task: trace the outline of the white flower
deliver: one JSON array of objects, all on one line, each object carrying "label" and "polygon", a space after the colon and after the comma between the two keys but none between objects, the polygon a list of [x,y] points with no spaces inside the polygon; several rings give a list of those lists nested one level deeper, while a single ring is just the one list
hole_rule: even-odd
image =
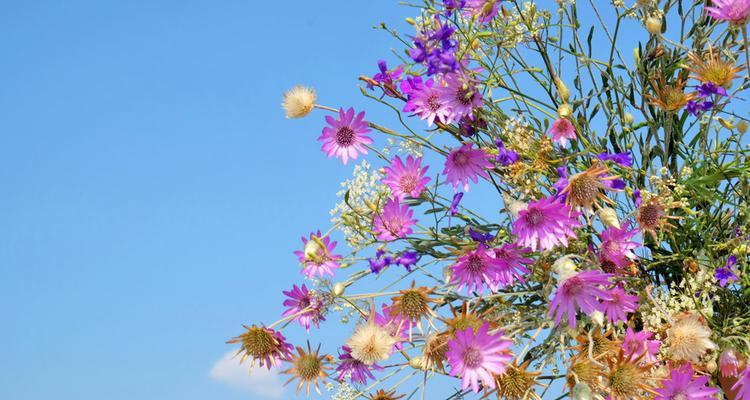
[{"label": "white flower", "polygon": [[300,118],[305,116],[311,112],[314,106],[316,99],[316,94],[314,89],[301,86],[296,86],[284,93],[282,103],[282,107],[285,111],[286,118]]},{"label": "white flower", "polygon": [[667,331],[667,342],[673,359],[677,361],[689,361],[694,363],[699,361],[699,358],[709,350],[713,350],[719,348],[710,339],[711,331],[700,316],[696,314],[686,314],[679,318]]},{"label": "white flower", "polygon": [[358,326],[353,334],[347,342],[347,346],[351,348],[351,356],[367,365],[371,365],[379,361],[386,360],[389,356],[393,346],[397,341],[386,329],[375,324],[372,319],[366,323]]}]

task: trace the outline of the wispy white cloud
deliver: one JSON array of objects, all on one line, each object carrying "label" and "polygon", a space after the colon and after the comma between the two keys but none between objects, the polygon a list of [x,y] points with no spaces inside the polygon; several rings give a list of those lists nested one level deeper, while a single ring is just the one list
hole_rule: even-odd
[{"label": "wispy white cloud", "polygon": [[210,377],[216,381],[220,382],[236,389],[254,394],[264,399],[281,399],[284,393],[284,389],[280,378],[276,369],[269,370],[265,368],[255,367],[251,368],[248,363],[239,364],[239,358],[234,358],[235,352],[233,351],[227,353],[219,360],[214,365],[209,373]]}]

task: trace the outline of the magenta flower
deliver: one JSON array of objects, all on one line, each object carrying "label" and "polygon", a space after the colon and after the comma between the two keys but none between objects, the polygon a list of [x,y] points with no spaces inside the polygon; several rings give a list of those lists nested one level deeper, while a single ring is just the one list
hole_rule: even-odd
[{"label": "magenta flower", "polygon": [[660,350],[661,341],[657,340],[649,340],[653,337],[653,333],[645,330],[637,332],[633,331],[631,327],[628,326],[622,345],[624,356],[632,360],[640,358],[647,363],[652,363],[657,362],[657,356]]},{"label": "magenta flower", "polygon": [[741,372],[739,377],[736,383],[732,386],[731,390],[736,391],[735,400],[750,400],[750,364],[748,364],[745,369]]},{"label": "magenta flower", "polygon": [[693,379],[694,373],[691,364],[686,364],[688,365],[670,370],[670,378],[662,380],[661,388],[656,389],[657,394],[653,400],[671,400],[675,399],[684,400],[710,400],[715,399],[714,395],[718,393],[719,389],[707,386],[709,376],[701,376]]},{"label": "magenta flower", "polygon": [[467,0],[464,8],[470,16],[475,16],[480,23],[489,23],[494,17],[498,15],[498,5],[499,1],[495,0]]},{"label": "magenta flower", "polygon": [[405,164],[399,156],[395,156],[391,162],[390,166],[385,168],[386,177],[381,181],[390,188],[394,197],[401,201],[407,197],[418,198],[424,190],[426,185],[431,179],[425,175],[429,167],[421,167],[421,158],[415,158],[409,154]]},{"label": "magenta flower", "polygon": [[351,382],[366,385],[368,378],[374,380],[375,376],[372,374],[371,369],[377,370],[379,371],[384,369],[376,364],[368,365],[359,360],[355,359],[351,354],[351,349],[347,346],[341,346],[342,353],[338,357],[340,361],[336,369],[339,374],[337,379],[340,383],[345,380],[348,375]]},{"label": "magenta flower", "polygon": [[582,226],[578,219],[580,212],[571,210],[569,206],[552,198],[542,198],[538,200],[530,202],[526,209],[520,211],[517,219],[513,224],[512,233],[518,237],[518,243],[522,246],[529,247],[533,252],[539,248],[543,250],[549,250],[561,244],[567,248],[569,238],[577,238],[573,229]]},{"label": "magenta flower", "polygon": [[298,314],[294,319],[309,332],[311,322],[317,329],[319,322],[325,320],[322,314],[322,305],[319,299],[313,295],[303,283],[302,286],[293,285],[292,290],[283,292],[283,294],[290,298],[283,302],[283,306],[288,308],[282,315],[282,317]]},{"label": "magenta flower", "polygon": [[550,128],[549,132],[552,136],[552,140],[556,143],[560,143],[561,146],[566,147],[569,140],[575,140],[576,136],[575,129],[573,125],[568,119],[564,118],[560,118],[553,122]]},{"label": "magenta flower", "polygon": [[373,221],[373,227],[378,239],[384,241],[393,240],[404,237],[412,232],[411,228],[417,221],[412,218],[413,210],[409,209],[408,205],[399,203],[398,199],[388,199],[381,212],[376,215]]},{"label": "magenta flower", "polygon": [[465,117],[473,119],[473,109],[482,107],[483,103],[482,96],[471,81],[467,78],[458,74],[451,73],[444,75],[445,86],[439,88],[440,92],[441,98],[447,105],[451,113],[451,120],[456,121],[460,120]]},{"label": "magenta flower", "polygon": [[436,119],[441,123],[445,124],[449,124],[453,122],[452,114],[447,102],[441,96],[440,91],[433,79],[429,79],[423,83],[420,77],[414,77],[402,82],[401,87],[402,91],[407,95],[407,101],[402,111],[412,112],[422,120],[426,120],[430,128]]},{"label": "magenta flower", "polygon": [[349,159],[356,159],[360,153],[367,154],[365,146],[370,144],[374,141],[364,134],[370,131],[368,124],[364,119],[365,112],[360,112],[355,116],[353,108],[349,108],[346,112],[343,108],[339,110],[339,119],[335,119],[329,115],[325,117],[327,122],[330,126],[324,128],[321,135],[318,140],[324,142],[321,149],[326,152],[328,157],[335,156],[342,159],[343,163],[346,165]]},{"label": "magenta flower", "polygon": [[373,319],[376,325],[386,329],[397,341],[394,345],[394,348],[398,350],[402,349],[403,345],[402,343],[410,341],[408,330],[411,321],[409,321],[399,314],[391,315],[391,307],[384,304],[381,307],[382,314],[373,311]]},{"label": "magenta flower", "polygon": [[442,173],[447,176],[447,181],[451,183],[455,189],[462,183],[467,191],[469,186],[469,181],[478,182],[478,177],[489,178],[487,170],[493,167],[490,161],[490,155],[486,153],[481,149],[473,149],[473,143],[468,143],[452,150],[447,156],[444,169]]},{"label": "magenta flower", "polygon": [[340,261],[343,256],[332,253],[338,242],[332,242],[328,236],[321,238],[321,232],[317,230],[317,233],[311,233],[309,238],[301,237],[305,248],[300,251],[293,251],[298,257],[299,262],[303,264],[302,273],[309,278],[329,276],[334,277],[334,271],[340,267]]},{"label": "magenta flower", "polygon": [[468,251],[458,259],[456,263],[452,266],[453,276],[451,283],[457,286],[457,291],[461,291],[465,285],[469,294],[475,290],[481,294],[485,285],[493,292],[498,290],[500,276],[507,267],[505,261],[491,256],[490,251],[480,245],[477,249]]},{"label": "magenta flower", "polygon": [[713,6],[705,7],[707,14],[715,19],[729,22],[736,25],[745,24],[750,16],[750,0],[712,0]]},{"label": "magenta flower", "polygon": [[525,257],[528,250],[515,244],[510,244],[506,243],[499,248],[494,248],[495,258],[503,261],[498,272],[498,281],[501,287],[512,286],[517,278],[520,282],[525,282],[524,276],[531,272],[527,266],[533,264],[533,260]]},{"label": "magenta flower", "polygon": [[590,270],[578,273],[563,280],[559,287],[558,287],[550,304],[549,314],[555,316],[555,323],[558,325],[563,315],[567,314],[570,327],[575,329],[576,323],[576,313],[578,308],[585,313],[591,313],[595,311],[602,311],[602,307],[598,300],[608,300],[611,298],[607,291],[603,287],[609,286],[609,279],[614,275],[604,273],[598,270]]},{"label": "magenta flower", "polygon": [[618,286],[608,292],[610,298],[603,301],[602,306],[607,319],[613,324],[618,321],[627,321],[627,317],[626,313],[634,313],[638,307],[638,296],[633,295],[626,293],[624,289]]},{"label": "magenta flower", "polygon": [[634,259],[638,257],[631,251],[640,247],[640,243],[636,242],[631,239],[638,233],[637,229],[629,230],[631,224],[627,223],[621,228],[609,227],[600,234],[601,239],[601,243],[599,247],[600,255],[603,259],[610,261],[619,268],[624,268],[630,263],[630,259]]},{"label": "magenta flower", "polygon": [[489,324],[486,323],[475,332],[471,327],[455,331],[455,339],[449,340],[446,355],[450,368],[451,375],[462,378],[462,389],[472,388],[473,392],[479,392],[479,380],[486,387],[495,388],[493,374],[499,375],[504,373],[508,364],[513,358],[508,349],[512,346],[512,341],[503,337],[503,333],[488,334]]}]

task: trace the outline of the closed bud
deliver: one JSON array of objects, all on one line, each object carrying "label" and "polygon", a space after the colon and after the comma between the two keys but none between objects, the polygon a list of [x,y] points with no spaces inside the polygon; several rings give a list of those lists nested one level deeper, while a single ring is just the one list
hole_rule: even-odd
[{"label": "closed bud", "polygon": [[734,128],[734,125],[729,121],[721,117],[719,117],[717,118],[721,125],[730,130]]},{"label": "closed bud", "polygon": [[593,311],[590,315],[591,320],[593,321],[600,326],[604,326],[604,313],[601,313],[603,312],[596,310],[598,311]]},{"label": "closed bud", "polygon": [[748,128],[748,123],[745,121],[743,120],[736,124],[736,128],[738,132],[743,134],[747,132]]},{"label": "closed bud", "polygon": [[558,283],[566,279],[571,276],[576,274],[577,267],[575,263],[572,259],[573,255],[568,254],[559,258],[554,262],[552,267],[555,272],[558,276]]},{"label": "closed bud", "polygon": [[340,297],[345,291],[346,286],[343,282],[339,282],[335,284],[334,284],[333,288],[332,293],[335,297]]},{"label": "closed bud", "polygon": [[417,356],[413,357],[409,360],[409,364],[412,368],[422,370],[426,369],[426,365],[424,360],[423,357]]},{"label": "closed bud", "polygon": [[376,212],[378,208],[376,204],[366,199],[364,201],[366,205],[371,211]]},{"label": "closed bud", "polygon": [[453,269],[451,266],[448,266],[444,267],[442,272],[443,274],[443,278],[446,285],[451,283],[453,279]]},{"label": "closed bud", "polygon": [[645,22],[645,25],[646,29],[650,34],[655,35],[661,33],[662,27],[662,22],[661,18],[655,17],[651,16],[653,17],[648,17]]},{"label": "closed bud", "polygon": [[563,104],[559,106],[557,111],[560,118],[567,118],[571,116],[573,110],[572,110],[571,106],[566,103]]},{"label": "closed bud", "polygon": [[571,394],[574,400],[592,400],[593,396],[591,390],[588,385],[582,382],[578,382],[574,387]]},{"label": "closed bud", "polygon": [[416,23],[414,19],[412,18],[407,18],[405,19],[407,23],[413,26],[416,26]]},{"label": "closed bud", "polygon": [[602,223],[608,226],[620,229],[620,223],[618,219],[616,211],[614,209],[607,207],[602,207],[598,212],[599,217]]},{"label": "closed bud", "polygon": [[640,63],[641,53],[640,55],[640,50],[637,46],[635,49],[634,47],[633,53],[635,64],[639,64]]},{"label": "closed bud", "polygon": [[311,259],[316,257],[319,251],[323,249],[320,243],[320,239],[316,236],[312,236],[312,238],[306,242],[303,251],[306,259]]},{"label": "closed bud", "polygon": [[566,85],[565,85],[559,77],[555,77],[555,84],[557,88],[558,94],[563,102],[563,103],[567,103],[569,100],[570,96],[570,92]]},{"label": "closed bud", "polygon": [[630,125],[632,125],[634,121],[634,116],[630,113],[626,113],[624,116],[624,120],[625,124]]}]

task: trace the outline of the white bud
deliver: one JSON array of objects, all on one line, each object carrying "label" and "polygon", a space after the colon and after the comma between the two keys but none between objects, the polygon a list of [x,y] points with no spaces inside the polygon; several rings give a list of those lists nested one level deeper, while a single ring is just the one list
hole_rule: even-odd
[{"label": "white bud", "polygon": [[413,368],[415,369],[424,370],[426,365],[424,359],[420,356],[415,356],[417,357],[412,357],[409,361],[409,365]]},{"label": "white bud", "polygon": [[572,396],[574,400],[592,400],[593,396],[590,388],[585,383],[579,382],[574,387],[572,391]]},{"label": "white bud", "polygon": [[611,208],[607,207],[602,207],[598,212],[599,217],[602,223],[608,226],[620,229],[620,223],[615,210]]},{"label": "white bud", "polygon": [[604,326],[604,315],[600,310],[599,312],[598,310],[591,313],[590,316],[591,319],[600,326]]},{"label": "white bud", "polygon": [[450,284],[453,279],[453,269],[451,266],[447,266],[445,267],[444,267],[442,272],[444,281],[446,285]]},{"label": "white bud", "polygon": [[319,251],[322,249],[315,237],[311,238],[313,239],[307,241],[303,249],[304,253],[306,259],[310,259],[316,257]]},{"label": "white bud", "polygon": [[634,121],[634,116],[630,113],[626,113],[624,116],[624,122],[628,125],[632,125]]},{"label": "white bud", "polygon": [[650,34],[655,35],[661,33],[662,26],[662,22],[661,18],[655,17],[650,17],[646,19],[645,24],[646,29]]},{"label": "white bud", "polygon": [[341,282],[337,282],[339,283],[334,284],[332,292],[334,296],[339,297],[345,292],[346,285]]},{"label": "white bud", "polygon": [[558,282],[561,282],[577,273],[577,267],[575,263],[572,259],[575,255],[569,254],[559,258],[553,263],[552,267],[558,277]]}]

